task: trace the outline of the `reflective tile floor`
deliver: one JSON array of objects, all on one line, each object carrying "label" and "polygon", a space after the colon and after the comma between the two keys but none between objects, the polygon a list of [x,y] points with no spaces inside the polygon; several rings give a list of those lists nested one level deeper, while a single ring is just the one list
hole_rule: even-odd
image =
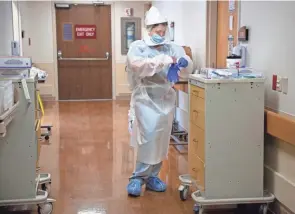
[{"label": "reflective tile floor", "polygon": [[[58,103],[54,102],[46,103],[46,113],[43,124],[50,123],[54,126],[52,132],[49,145],[43,145],[41,150],[40,163],[41,171],[51,173],[52,179],[51,196],[57,200],[54,206],[53,214],[175,214],[193,214],[193,203],[191,198],[184,202],[180,201],[178,187],[179,183],[178,176],[187,172],[187,159],[186,155],[182,155],[172,147],[170,148],[169,159],[165,162],[162,170],[160,176],[168,185],[167,192],[163,193],[144,192],[143,196],[138,198],[129,198],[126,193],[126,186],[128,182],[128,177],[132,174],[135,158],[134,152],[129,146],[129,136],[127,122],[128,102],[124,101],[119,101],[115,102],[110,101],[106,102],[64,102]],[[234,213],[222,211],[217,213]],[[6,212],[0,210],[1,214]]]}]

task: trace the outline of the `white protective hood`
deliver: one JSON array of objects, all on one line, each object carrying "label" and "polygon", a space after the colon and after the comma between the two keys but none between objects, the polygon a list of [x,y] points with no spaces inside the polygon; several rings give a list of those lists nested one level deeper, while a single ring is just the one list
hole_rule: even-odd
[{"label": "white protective hood", "polygon": [[148,46],[154,46],[168,44],[170,41],[170,37],[169,30],[168,26],[165,35],[165,39],[161,44],[157,44],[152,41],[149,35],[148,28],[153,25],[164,23],[166,23],[168,22],[166,18],[160,14],[159,10],[155,7],[153,5],[146,14],[145,23],[146,27],[146,31],[144,33],[143,39]]},{"label": "white protective hood", "polygon": [[146,14],[145,23],[146,26],[150,26],[153,25],[167,22],[167,19],[163,16],[161,15],[159,11],[156,7],[152,6]]}]

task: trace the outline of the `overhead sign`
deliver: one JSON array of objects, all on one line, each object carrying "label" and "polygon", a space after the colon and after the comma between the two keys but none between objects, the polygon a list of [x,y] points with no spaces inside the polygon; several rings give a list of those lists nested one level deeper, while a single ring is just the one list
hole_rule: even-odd
[{"label": "overhead sign", "polygon": [[78,39],[96,39],[96,25],[75,25],[75,38]]}]

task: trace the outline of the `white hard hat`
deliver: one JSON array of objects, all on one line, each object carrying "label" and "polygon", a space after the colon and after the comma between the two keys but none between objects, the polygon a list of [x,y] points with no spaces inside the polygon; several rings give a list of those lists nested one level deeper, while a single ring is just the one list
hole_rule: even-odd
[{"label": "white hard hat", "polygon": [[146,15],[145,21],[145,25],[148,26],[154,25],[156,24],[167,23],[167,19],[161,15],[159,11],[156,7],[152,6],[149,10]]}]

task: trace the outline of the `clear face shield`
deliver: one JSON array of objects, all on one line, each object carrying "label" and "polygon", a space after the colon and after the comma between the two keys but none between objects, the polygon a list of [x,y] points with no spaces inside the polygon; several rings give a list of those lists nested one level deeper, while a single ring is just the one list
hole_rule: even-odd
[{"label": "clear face shield", "polygon": [[169,29],[168,25],[164,24],[158,24],[160,25],[152,26],[147,26],[146,31],[144,36],[144,40],[148,46],[160,46],[166,44],[168,44],[170,41],[170,36]]}]

